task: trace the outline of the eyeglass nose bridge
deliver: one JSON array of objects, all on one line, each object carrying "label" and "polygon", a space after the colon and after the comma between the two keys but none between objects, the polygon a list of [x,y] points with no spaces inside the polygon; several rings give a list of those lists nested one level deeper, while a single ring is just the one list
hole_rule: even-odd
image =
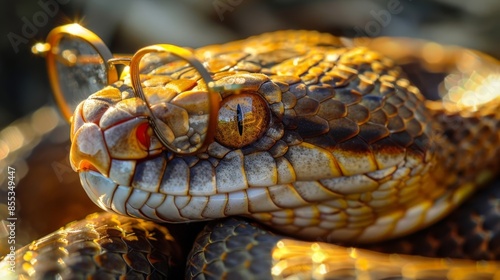
[{"label": "eyeglass nose bridge", "polygon": [[109,67],[113,67],[116,65],[123,64],[121,65],[129,66],[131,62],[131,57],[115,57],[117,58],[112,58],[107,61]]},{"label": "eyeglass nose bridge", "polygon": [[[122,75],[113,74],[118,72],[116,65],[123,65],[126,69],[130,66],[132,58],[130,57],[113,57],[113,58],[107,60],[108,72],[108,84],[112,84],[118,80],[123,76],[124,72],[130,72],[123,70],[121,74]],[[111,75],[109,74],[112,73]]]}]

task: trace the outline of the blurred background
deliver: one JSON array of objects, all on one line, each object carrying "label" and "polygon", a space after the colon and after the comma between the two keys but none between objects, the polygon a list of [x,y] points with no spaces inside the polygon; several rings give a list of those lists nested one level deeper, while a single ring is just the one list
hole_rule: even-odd
[{"label": "blurred background", "polygon": [[[17,122],[14,128],[1,130],[15,120],[27,115],[44,106],[54,106],[44,59],[33,55],[30,48],[33,44],[44,40],[51,29],[59,25],[78,22],[100,36],[112,51],[118,53],[132,53],[141,47],[157,43],[168,43],[183,46],[195,47],[221,43],[279,29],[312,29],[348,37],[371,36],[402,36],[422,38],[445,44],[454,44],[476,49],[500,58],[500,18],[500,0],[463,1],[453,0],[420,1],[404,0],[315,0],[311,1],[289,0],[189,0],[185,1],[165,0],[114,0],[110,1],[90,0],[22,0],[18,1],[1,1],[0,6],[0,192],[0,221],[8,215],[5,197],[7,190],[6,178],[8,165],[16,167],[16,182],[25,177],[16,187],[16,213],[20,218],[17,229],[17,244],[25,244],[76,218],[80,218],[97,209],[82,193],[77,174],[71,171],[68,161],[68,125],[57,118],[57,111],[46,108],[29,117]],[[0,225],[0,256],[5,252],[5,238],[9,233]]]}]

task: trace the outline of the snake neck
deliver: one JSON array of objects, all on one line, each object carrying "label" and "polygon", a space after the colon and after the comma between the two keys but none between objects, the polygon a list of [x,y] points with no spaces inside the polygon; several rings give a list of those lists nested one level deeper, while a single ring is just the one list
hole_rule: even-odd
[{"label": "snake neck", "polygon": [[437,164],[434,173],[437,181],[453,190],[468,183],[481,186],[500,169],[498,160],[499,154],[498,142],[499,138],[499,110],[500,102],[498,84],[500,71],[497,60],[485,54],[472,50],[456,46],[444,46],[423,40],[403,38],[382,38],[359,40],[357,43],[379,52],[390,58],[403,67],[410,80],[416,85],[427,99],[426,106],[433,124],[434,138]]},{"label": "snake neck", "polygon": [[478,108],[463,108],[459,110],[455,107],[447,106],[442,102],[428,101],[427,106],[436,121],[434,126],[437,133],[435,141],[437,145],[436,156],[441,170],[436,173],[437,181],[442,183],[447,182],[451,189],[458,189],[464,185],[471,184],[475,187],[479,187],[483,185],[494,177],[500,169],[500,163],[498,159],[500,155],[500,148],[497,146],[500,138],[500,113],[497,109],[499,105],[500,101],[493,101],[483,105]]}]

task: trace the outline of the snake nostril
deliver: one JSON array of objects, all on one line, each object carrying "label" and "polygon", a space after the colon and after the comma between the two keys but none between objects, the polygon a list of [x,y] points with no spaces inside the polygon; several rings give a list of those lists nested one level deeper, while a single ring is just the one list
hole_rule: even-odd
[{"label": "snake nostril", "polygon": [[94,171],[99,172],[98,170],[90,161],[86,160],[81,160],[78,167],[78,171]]}]

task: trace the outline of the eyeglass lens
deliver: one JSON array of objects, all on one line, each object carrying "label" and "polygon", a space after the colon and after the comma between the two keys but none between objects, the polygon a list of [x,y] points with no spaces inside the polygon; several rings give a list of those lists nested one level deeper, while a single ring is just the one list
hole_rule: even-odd
[{"label": "eyeglass lens", "polygon": [[210,119],[210,96],[206,83],[199,72],[187,61],[167,52],[152,52],[144,55],[140,61],[139,66],[141,77],[141,87],[153,115],[153,120],[156,132],[166,145],[175,152],[184,153],[196,152],[203,144],[206,138]]},{"label": "eyeglass lens", "polygon": [[86,41],[76,37],[68,35],[63,35],[55,49],[55,55],[57,74],[57,81],[69,110],[73,112],[79,103],[95,92],[104,88],[107,84],[107,72],[104,60],[94,47]]}]

